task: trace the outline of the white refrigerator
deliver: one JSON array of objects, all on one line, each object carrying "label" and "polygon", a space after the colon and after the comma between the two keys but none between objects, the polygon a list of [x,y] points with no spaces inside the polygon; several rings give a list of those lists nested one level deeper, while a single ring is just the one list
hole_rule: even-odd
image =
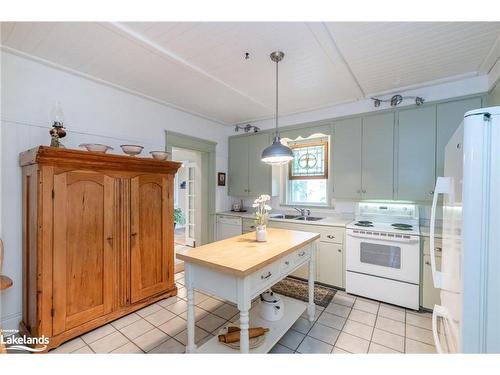
[{"label": "white refrigerator", "polygon": [[[462,123],[450,140],[445,149],[444,176],[437,179],[431,214],[430,246],[432,271],[434,286],[440,289],[441,304],[434,307],[432,321],[434,339],[437,351],[443,353],[500,353],[500,107],[489,107],[466,112]],[[436,214],[439,209],[438,201],[442,194],[442,211],[443,223],[441,268],[436,264],[434,248]]]}]

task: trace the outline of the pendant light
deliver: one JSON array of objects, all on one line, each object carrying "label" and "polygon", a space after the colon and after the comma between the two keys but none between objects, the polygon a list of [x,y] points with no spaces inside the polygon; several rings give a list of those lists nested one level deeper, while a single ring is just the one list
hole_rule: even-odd
[{"label": "pendant light", "polygon": [[261,160],[267,164],[276,165],[286,164],[287,163],[294,158],[292,150],[286,146],[281,143],[279,134],[278,129],[278,63],[284,58],[284,53],[280,51],[275,51],[270,54],[271,60],[276,63],[276,127],[275,134],[273,139],[273,143],[262,152]]}]

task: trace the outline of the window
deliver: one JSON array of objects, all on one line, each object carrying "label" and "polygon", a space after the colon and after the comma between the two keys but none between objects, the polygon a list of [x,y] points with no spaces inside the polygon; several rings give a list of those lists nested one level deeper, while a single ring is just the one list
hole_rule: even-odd
[{"label": "window", "polygon": [[327,205],[328,156],[328,141],[324,139],[314,140],[310,139],[299,143],[289,144],[294,154],[294,158],[289,164],[287,188],[287,203],[292,204],[314,204]]}]

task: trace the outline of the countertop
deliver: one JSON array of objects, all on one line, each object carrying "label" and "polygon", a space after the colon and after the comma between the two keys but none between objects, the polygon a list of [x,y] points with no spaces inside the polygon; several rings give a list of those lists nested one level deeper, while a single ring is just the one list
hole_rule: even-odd
[{"label": "countertop", "polygon": [[267,228],[267,242],[256,242],[254,233],[249,233],[193,248],[188,248],[177,253],[177,258],[189,263],[194,263],[226,273],[242,277],[248,275],[282,257],[320,238],[320,234],[315,233],[274,228]]},{"label": "countertop", "polygon": [[[302,221],[290,219],[270,218],[269,217],[269,221],[277,221],[293,223],[299,224],[314,225],[345,227],[349,222],[353,221],[353,215],[343,215],[339,214],[335,215],[325,216],[322,220],[314,221]],[[254,211],[243,212],[225,211],[223,212],[218,212],[217,215],[235,216],[250,219],[254,219]]]},{"label": "countertop", "polygon": [[[324,219],[316,221],[301,221],[290,219],[269,218],[269,221],[279,221],[300,224],[329,226],[344,227],[349,223],[355,219],[352,215],[346,215],[338,214],[336,215],[325,216]],[[239,217],[249,219],[254,219],[254,212],[250,210],[246,212],[240,212],[228,211],[218,212],[217,215],[222,215]],[[427,223],[420,226],[420,237],[430,237],[430,228]],[[442,238],[442,228],[438,225],[436,225],[436,238]],[[438,224],[437,220],[435,224]]]}]

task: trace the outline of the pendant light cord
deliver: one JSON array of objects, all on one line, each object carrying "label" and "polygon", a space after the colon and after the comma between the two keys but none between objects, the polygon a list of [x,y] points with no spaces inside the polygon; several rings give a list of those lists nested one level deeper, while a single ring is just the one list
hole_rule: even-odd
[{"label": "pendant light cord", "polygon": [[275,137],[278,137],[278,67],[279,61],[276,61],[276,121],[276,126]]}]

